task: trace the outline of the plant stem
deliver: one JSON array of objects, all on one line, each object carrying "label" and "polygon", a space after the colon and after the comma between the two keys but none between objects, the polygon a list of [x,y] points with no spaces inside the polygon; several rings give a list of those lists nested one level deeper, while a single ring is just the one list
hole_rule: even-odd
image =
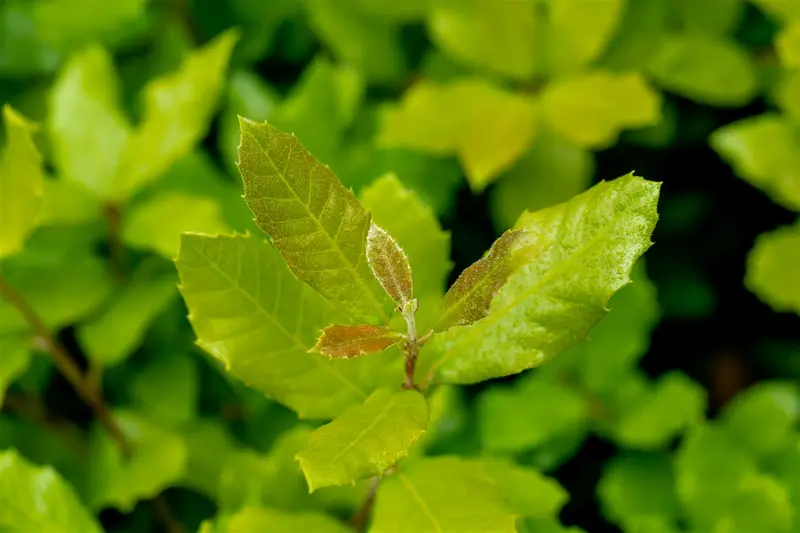
[{"label": "plant stem", "polygon": [[361,505],[351,521],[352,528],[359,532],[363,532],[366,528],[374,502],[377,490],[380,484],[381,478],[377,476],[373,478],[368,491]]},{"label": "plant stem", "polygon": [[108,234],[109,252],[114,275],[118,281],[124,280],[126,274],[125,261],[125,250],[121,236],[121,222],[122,216],[120,208],[112,204],[108,204],[103,210],[103,214],[107,224]]},{"label": "plant stem", "polygon": [[131,445],[113,418],[101,395],[86,379],[77,365],[65,348],[54,336],[38,315],[28,304],[22,295],[14,288],[0,275],[0,294],[23,316],[39,339],[40,344],[63,376],[64,376],[84,402],[92,408],[101,424],[118,444],[123,452],[127,455],[131,453]]},{"label": "plant stem", "polygon": [[401,311],[407,326],[407,335],[406,340],[403,345],[405,368],[405,380],[403,386],[406,389],[412,389],[416,388],[414,377],[418,355],[420,348],[419,340],[417,336],[415,317],[416,310],[418,305],[417,300],[413,300],[405,305]]}]

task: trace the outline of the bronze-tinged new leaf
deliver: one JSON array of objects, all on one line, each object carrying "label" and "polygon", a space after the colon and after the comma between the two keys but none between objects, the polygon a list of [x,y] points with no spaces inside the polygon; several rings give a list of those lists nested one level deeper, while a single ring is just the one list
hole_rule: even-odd
[{"label": "bronze-tinged new leaf", "polygon": [[388,295],[402,308],[413,298],[413,287],[411,267],[407,256],[395,239],[384,229],[372,223],[368,232],[366,246],[367,260],[374,275]]},{"label": "bronze-tinged new leaf", "polygon": [[372,274],[366,260],[365,242],[370,223],[370,216],[359,203],[352,192],[343,185],[330,169],[315,158],[294,135],[282,132],[267,122],[259,123],[240,118],[241,140],[238,166],[243,179],[245,199],[261,229],[267,233],[295,276],[318,292],[340,311],[352,319],[364,323],[388,323],[391,316],[391,303]]},{"label": "bronze-tinged new leaf", "polygon": [[445,295],[443,310],[435,328],[436,331],[443,331],[456,326],[467,325],[488,315],[492,299],[516,268],[525,263],[532,254],[533,249],[526,241],[528,236],[526,230],[509,230],[494,242],[487,255],[470,266],[461,274]]},{"label": "bronze-tinged new leaf", "polygon": [[402,340],[403,335],[386,327],[367,325],[330,325],[323,330],[313,350],[333,358],[343,358],[347,359],[373,353],[380,352]]}]

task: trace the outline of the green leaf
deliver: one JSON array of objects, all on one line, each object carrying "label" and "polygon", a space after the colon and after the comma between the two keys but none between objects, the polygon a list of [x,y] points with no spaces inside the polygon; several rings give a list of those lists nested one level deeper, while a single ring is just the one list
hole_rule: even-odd
[{"label": "green leaf", "polygon": [[675,481],[672,465],[669,457],[662,454],[630,453],[619,454],[604,466],[602,477],[597,488],[597,493],[602,505],[603,513],[607,518],[620,525],[626,530],[635,530],[635,525],[647,520],[661,520],[666,524],[674,525],[681,515],[679,503],[675,494]]},{"label": "green leaf", "polygon": [[184,234],[177,263],[181,281],[181,291],[190,311],[190,320],[198,337],[198,344],[219,361],[236,377],[296,411],[304,418],[333,418],[350,406],[360,404],[377,387],[397,383],[401,374],[402,358],[392,351],[350,361],[333,361],[319,355],[306,353],[314,346],[320,330],[339,317],[323,298],[293,276],[277,250],[266,242],[252,236],[214,237]]},{"label": "green leaf", "polygon": [[[482,446],[485,450],[508,453],[533,449],[584,424],[588,418],[589,406],[586,400],[575,392],[551,380],[530,378],[517,383],[514,387],[502,386],[495,386],[488,389],[479,396],[477,406],[478,428]],[[535,406],[528,409],[519,409],[520,405]]]},{"label": "green leaf", "polygon": [[435,533],[463,531],[479,531],[483,533],[515,533],[515,516],[505,503],[502,493],[491,477],[477,461],[470,461],[450,456],[443,456],[407,462],[393,475],[383,480],[378,489],[374,506],[372,525],[368,533]]},{"label": "green leaf", "polygon": [[764,475],[756,475],[744,479],[738,488],[736,496],[728,512],[717,520],[715,524],[715,531],[756,531],[768,533],[790,532],[795,512],[785,487],[772,477]]},{"label": "green leaf", "polygon": [[436,388],[426,397],[430,419],[427,429],[417,442],[411,452],[414,457],[429,453],[433,455],[441,449],[451,450],[448,446],[455,441],[463,442],[463,431],[467,428],[468,416],[464,389],[453,386],[443,386]]},{"label": "green leaf", "polygon": [[141,26],[141,21],[146,15],[147,0],[121,0],[113,2],[105,2],[101,0],[42,0],[33,5],[33,14],[37,35],[44,41],[62,49],[70,48],[97,41],[114,42],[125,36],[125,30],[130,31],[131,27]]},{"label": "green leaf", "polygon": [[398,27],[387,22],[367,9],[357,0],[308,0],[307,5],[309,24],[317,36],[331,51],[340,62],[352,65],[376,82],[385,83],[397,81],[406,69],[406,60],[403,52],[401,34]]},{"label": "green leaf", "polygon": [[64,533],[80,531],[87,533],[101,533],[102,529],[93,516],[83,506],[73,488],[65,482],[52,467],[36,467],[14,450],[0,451],[0,507],[4,508],[0,520],[0,527],[8,531],[34,531]]},{"label": "green leaf", "polygon": [[594,149],[608,147],[614,144],[623,129],[654,125],[659,121],[661,102],[658,93],[646,83],[645,79],[638,73],[617,74],[600,70],[596,70],[557,79],[547,85],[538,96],[537,110],[549,127],[565,139],[580,147]]},{"label": "green leaf", "polygon": [[99,203],[92,193],[81,184],[61,179],[45,179],[43,183],[43,193],[40,222],[40,226],[73,225],[96,221],[100,218],[101,212]]},{"label": "green leaf", "polygon": [[212,499],[218,499],[222,502],[222,491],[221,478],[224,466],[228,461],[238,450],[238,444],[229,432],[224,421],[216,419],[200,419],[181,430],[181,436],[187,448],[188,454],[186,468],[180,484]]},{"label": "green leaf", "polygon": [[366,254],[368,263],[372,272],[383,288],[400,309],[404,309],[414,296],[413,289],[412,273],[409,261],[404,251],[392,235],[372,222],[367,234],[366,247]]},{"label": "green leaf", "polygon": [[180,243],[181,233],[190,232],[212,234],[229,232],[229,228],[223,219],[219,202],[207,197],[193,196],[177,193],[167,193],[153,197],[148,201],[135,205],[122,219],[122,238],[126,244],[134,248],[153,251],[169,259],[176,258]]},{"label": "green leaf", "polygon": [[57,49],[42,41],[40,36],[35,30],[34,9],[35,3],[24,0],[10,0],[0,4],[0,34],[4,37],[3,46],[0,50],[0,72],[9,77],[26,77],[52,73],[56,70],[62,58]]},{"label": "green leaf", "polygon": [[657,50],[668,29],[668,25],[672,0],[650,0],[646,2],[628,1],[624,3],[617,28],[598,62],[600,66],[619,72],[638,70],[642,69]]},{"label": "green leaf", "polygon": [[173,274],[159,273],[154,277],[151,265],[145,264],[134,273],[129,283],[117,293],[100,313],[80,325],[77,331],[77,338],[82,348],[91,359],[106,366],[117,365],[132,355],[141,344],[148,329],[153,322],[167,307],[176,296],[176,281]]},{"label": "green leaf", "polygon": [[[119,90],[116,72],[110,54],[100,46],[90,46],[73,55],[61,70],[51,90],[49,101],[50,114],[48,120],[49,135],[51,139],[55,165],[60,178],[84,186],[99,198],[106,200],[114,197],[117,190],[116,178],[122,156],[131,135],[131,127],[118,106]],[[149,158],[151,154],[139,153],[141,159]]]},{"label": "green leaf", "polygon": [[224,533],[251,533],[255,531],[261,531],[319,533],[351,533],[352,530],[342,523],[327,515],[318,513],[288,513],[272,509],[248,507],[232,516]]},{"label": "green leaf", "polygon": [[292,273],[328,299],[335,307],[353,319],[365,322],[388,322],[390,317],[390,302],[374,277],[366,260],[365,243],[371,217],[360,205],[351,191],[345,188],[329,168],[315,159],[293,135],[282,133],[266,122],[259,124],[240,118],[242,136],[239,167],[244,181],[244,196],[258,223],[282,254]]},{"label": "green leaf", "polygon": [[526,210],[534,211],[567,201],[587,188],[594,173],[594,158],[590,152],[556,135],[541,132],[536,138],[532,147],[489,191],[489,210],[496,229],[503,231],[513,226],[520,214]]},{"label": "green leaf", "polygon": [[800,91],[800,71],[794,69],[783,76],[776,84],[773,97],[777,105],[783,114],[795,124],[800,123],[800,97],[798,97],[798,91]]},{"label": "green leaf", "polygon": [[710,145],[724,160],[730,164],[737,175],[769,195],[776,203],[793,210],[800,211],[800,176],[798,150],[800,143],[794,126],[785,118],[773,113],[767,113],[738,121],[716,130],[709,138]]},{"label": "green leaf", "polygon": [[485,470],[493,479],[511,510],[518,516],[530,518],[556,518],[562,507],[569,500],[569,495],[558,482],[543,475],[538,471],[516,465],[507,459],[495,458],[488,458],[478,461],[484,465]]},{"label": "green leaf", "polygon": [[516,373],[541,364],[584,339],[592,327],[605,316],[608,299],[629,281],[629,274],[635,262],[651,244],[650,237],[658,217],[656,210],[660,185],[629,174],[614,181],[602,182],[568,202],[538,212],[522,214],[516,226],[529,232],[537,248],[537,259],[514,273],[492,301],[489,315],[473,324],[456,327],[434,336],[422,351],[420,364],[426,371],[425,384],[435,379],[446,383],[472,383]]},{"label": "green leaf", "polygon": [[800,67],[800,21],[791,21],[780,31],[775,40],[775,47],[779,58],[782,65],[789,68],[795,68]]},{"label": "green leaf", "polygon": [[745,286],[762,300],[770,305],[775,311],[800,313],[800,273],[796,267],[800,258],[800,225],[789,226],[759,235],[753,248],[748,255],[745,279]]},{"label": "green leaf", "polygon": [[239,37],[238,30],[229,30],[188,56],[178,70],[148,83],[144,90],[142,120],[126,145],[115,181],[114,200],[124,200],[158,177],[174,163],[189,153],[197,142],[205,135],[210,121],[216,109],[225,79],[225,73],[231,52]]},{"label": "green leaf", "polygon": [[429,326],[438,310],[444,291],[446,280],[452,266],[450,259],[450,236],[448,232],[443,231],[434,213],[415,193],[404,186],[393,173],[378,178],[362,191],[359,197],[360,202],[371,214],[375,223],[386,229],[397,241],[407,255],[411,267],[415,296],[420,301],[417,313],[417,324],[420,331]]},{"label": "green leaf", "polygon": [[[440,155],[457,154],[464,168],[473,191],[480,192],[521,156],[532,142],[536,130],[532,104],[525,98],[500,88],[480,78],[463,78],[446,84],[423,80],[414,84],[404,95],[398,106],[386,111],[377,142],[384,147],[404,147]],[[507,9],[517,5],[503,5]]]},{"label": "green leaf", "polygon": [[171,351],[158,354],[143,370],[132,377],[130,389],[130,393],[135,405],[151,419],[167,427],[183,426],[190,422],[197,416],[200,376],[194,360],[186,353]]},{"label": "green leaf", "polygon": [[424,398],[417,390],[393,391],[387,388],[375,391],[361,406],[352,407],[335,420],[313,432],[306,449],[296,455],[308,483],[310,493],[325,486],[352,484],[360,479],[382,474],[399,460],[408,455],[410,449],[425,430],[429,421],[428,407]]},{"label": "green leaf", "polygon": [[670,372],[660,378],[652,392],[640,400],[641,404],[633,406],[625,412],[617,422],[613,430],[616,441],[623,446],[645,449],[656,449],[667,445],[675,435],[703,420],[705,415],[706,393],[702,387],[679,372]]},{"label": "green leaf", "polygon": [[648,62],[646,68],[651,78],[664,89],[703,104],[722,107],[737,107],[745,105],[757,95],[758,83],[755,68],[746,50],[734,41],[705,35],[673,34],[665,38],[656,54]]},{"label": "green leaf", "polygon": [[15,379],[23,374],[29,366],[31,359],[31,352],[26,338],[4,337],[0,337],[0,370],[0,407],[2,407],[3,402],[7,388]]},{"label": "green leaf", "polygon": [[792,433],[800,419],[800,390],[796,384],[789,382],[762,382],[741,392],[730,402],[725,407],[722,417],[723,422],[739,446],[746,450],[757,458],[779,449]]},{"label": "green leaf", "polygon": [[601,2],[590,0],[558,0],[547,3],[546,19],[543,21],[541,37],[537,43],[540,53],[541,69],[549,76],[576,72],[598,58],[613,35],[621,17],[624,0],[605,0]]},{"label": "green leaf", "polygon": [[427,27],[431,39],[436,46],[455,59],[475,67],[496,72],[517,79],[526,80],[534,74],[534,37],[537,28],[534,7],[528,2],[499,3],[492,0],[436,0],[431,3],[428,14]]},{"label": "green leaf", "polygon": [[103,429],[96,427],[90,444],[89,461],[89,479],[88,498],[93,509],[113,507],[125,513],[130,512],[139,500],[151,499],[168,487],[180,480],[185,471],[188,453],[185,445],[179,436],[155,425],[144,417],[132,411],[119,410],[112,415],[130,442],[134,452],[128,457],[124,457],[117,442],[113,441]]},{"label": "green leaf", "polygon": [[766,468],[767,472],[775,477],[788,491],[795,511],[794,518],[794,530],[800,525],[800,515],[796,512],[800,507],[800,437],[796,432],[784,445],[778,452],[770,455],[766,462]]},{"label": "green leaf", "polygon": [[403,339],[403,335],[386,327],[366,325],[331,325],[323,329],[313,350],[331,358],[351,358],[382,351],[393,345],[398,343]]},{"label": "green leaf", "polygon": [[483,318],[489,313],[492,300],[514,271],[532,259],[534,250],[530,245],[529,236],[525,230],[506,231],[494,242],[486,255],[463,271],[459,277],[445,294],[443,308],[434,330],[441,332],[457,326],[467,325]]},{"label": "green leaf", "polygon": [[5,123],[6,143],[0,155],[0,259],[21,249],[28,235],[38,224],[40,214],[44,176],[41,157],[32,139],[36,127],[6,103],[3,107],[3,119]]},{"label": "green leaf", "polygon": [[744,13],[745,5],[743,0],[680,0],[674,2],[675,20],[685,33],[715,36],[722,36],[732,33],[737,27]]}]

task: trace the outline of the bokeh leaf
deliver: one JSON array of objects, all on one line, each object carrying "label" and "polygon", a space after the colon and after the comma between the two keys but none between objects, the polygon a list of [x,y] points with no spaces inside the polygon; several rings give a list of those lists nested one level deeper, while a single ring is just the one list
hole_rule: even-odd
[{"label": "bokeh leaf", "polygon": [[800,273],[796,266],[800,260],[800,225],[781,228],[759,235],[753,248],[748,255],[745,282],[746,287],[776,311],[800,313]]}]

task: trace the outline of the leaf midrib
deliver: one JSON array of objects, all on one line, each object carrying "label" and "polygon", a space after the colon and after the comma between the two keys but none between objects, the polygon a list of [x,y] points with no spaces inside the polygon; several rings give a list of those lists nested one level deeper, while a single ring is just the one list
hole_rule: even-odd
[{"label": "leaf midrib", "polygon": [[398,402],[399,394],[394,394],[390,400],[381,411],[378,416],[353,439],[338,453],[330,461],[329,465],[332,465],[349,451],[362,439],[383,420],[387,418],[389,410],[395,406]]},{"label": "leaf midrib", "polygon": [[434,527],[437,533],[444,533],[440,522],[436,516],[433,513],[430,508],[418,492],[411,481],[401,472],[395,473],[409,493],[410,492],[413,499],[417,502],[426,518],[429,520]]},{"label": "leaf midrib", "polygon": [[[336,251],[340,258],[362,289],[368,296],[374,306],[378,311],[378,315],[384,322],[388,322],[390,318],[383,309],[383,307],[361,277],[355,267],[347,258],[339,246],[337,241],[329,234],[321,222],[311,210],[309,205],[302,200],[292,185],[287,179],[284,173],[280,171],[269,153],[254,134],[243,129],[243,134],[248,135],[256,144],[272,166],[276,174],[285,184],[295,198],[302,206],[309,216],[322,231],[320,232],[325,235],[332,249]],[[308,187],[312,186],[310,178]]]}]

